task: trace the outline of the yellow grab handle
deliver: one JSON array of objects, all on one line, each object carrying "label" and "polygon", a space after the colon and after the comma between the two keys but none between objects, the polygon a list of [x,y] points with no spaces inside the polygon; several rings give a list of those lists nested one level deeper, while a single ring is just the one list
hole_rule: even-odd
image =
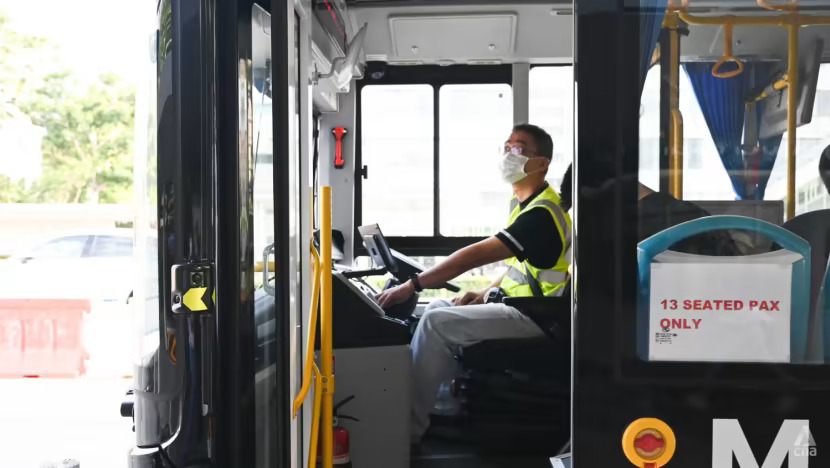
[{"label": "yellow grab handle", "polygon": [[798,9],[798,0],[790,0],[788,4],[771,4],[764,0],[757,0],[757,4],[762,8],[769,10],[778,11],[793,11]]},{"label": "yellow grab handle", "polygon": [[689,5],[689,0],[680,0],[680,4],[676,6],[674,0],[668,0],[667,11],[676,11],[687,10]]},{"label": "yellow grab handle", "polygon": [[[254,268],[254,272],[259,273],[263,272],[264,266],[265,268],[265,263],[263,262],[256,262]],[[272,273],[275,269],[275,262],[273,261],[269,261],[268,264],[268,271]]]},{"label": "yellow grab handle", "polygon": [[683,118],[680,109],[673,109],[671,112],[671,122],[672,126],[670,155],[670,186],[672,194],[676,199],[681,200],[683,195],[683,148],[684,144],[683,125]]},{"label": "yellow grab handle", "polygon": [[295,418],[307,395],[310,387],[313,363],[314,359],[314,345],[316,338],[316,328],[318,320],[318,305],[320,285],[320,261],[316,251],[312,245],[311,251],[312,257],[312,276],[311,307],[309,317],[309,328],[307,340],[307,350],[305,366],[304,366],[302,387],[294,401],[293,412],[293,417]]},{"label": "yellow grab handle", "polygon": [[310,329],[307,339],[307,352],[304,368],[302,386],[297,396],[294,401],[293,412],[293,417],[295,420],[299,410],[306,398],[310,387],[312,372],[314,365],[314,345],[316,338],[316,328],[318,320],[318,309],[320,285],[320,258],[314,246],[313,236],[315,212],[313,188],[309,187],[310,213],[310,232],[311,238],[310,242],[311,264],[311,281],[312,285],[310,297],[311,301],[311,308],[309,314],[309,325]]},{"label": "yellow grab handle", "polygon": [[[733,24],[731,21],[727,21],[724,25],[724,53],[722,58],[713,66],[712,75],[718,78],[730,78],[741,74],[744,69],[744,65],[741,60],[733,55]],[[728,72],[719,72],[720,68],[728,62],[733,62],[737,64],[738,68],[735,70]]]}]

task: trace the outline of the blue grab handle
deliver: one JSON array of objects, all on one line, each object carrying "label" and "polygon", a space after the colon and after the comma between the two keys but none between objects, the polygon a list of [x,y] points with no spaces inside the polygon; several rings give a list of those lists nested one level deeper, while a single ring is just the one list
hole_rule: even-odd
[{"label": "blue grab handle", "polygon": [[[811,247],[807,241],[780,226],[761,220],[747,217],[722,215],[700,218],[676,225],[658,233],[638,243],[638,284],[639,288],[637,316],[637,350],[641,359],[648,360],[649,333],[650,275],[653,258],[665,251],[678,242],[701,233],[719,230],[744,230],[758,233],[772,240],[786,250],[799,254],[803,258],[793,263],[791,294],[791,363],[802,363],[807,361],[807,351],[809,316],[811,257]],[[828,334],[830,329],[824,324]]]}]

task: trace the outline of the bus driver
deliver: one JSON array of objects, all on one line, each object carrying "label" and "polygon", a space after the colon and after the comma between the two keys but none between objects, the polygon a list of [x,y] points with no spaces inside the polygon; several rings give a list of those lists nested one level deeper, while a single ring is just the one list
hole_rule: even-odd
[{"label": "bus driver", "polygon": [[435,301],[427,307],[417,327],[411,344],[413,356],[412,443],[418,443],[429,426],[429,415],[436,401],[441,383],[453,375],[455,350],[484,340],[543,336],[543,332],[535,323],[517,310],[498,301],[487,301],[485,297],[490,289],[500,287],[507,296],[562,295],[569,281],[567,254],[571,240],[571,222],[567,212],[560,207],[560,197],[544,179],[552,159],[553,147],[551,136],[535,125],[523,124],[515,127],[505,145],[505,151],[499,165],[504,182],[512,184],[514,196],[511,200],[507,227],[492,237],[457,251],[442,262],[402,285],[386,290],[377,296],[378,305],[386,307],[401,303],[416,292],[443,284],[472,269],[507,259],[507,269],[487,289],[467,292],[459,299]]}]

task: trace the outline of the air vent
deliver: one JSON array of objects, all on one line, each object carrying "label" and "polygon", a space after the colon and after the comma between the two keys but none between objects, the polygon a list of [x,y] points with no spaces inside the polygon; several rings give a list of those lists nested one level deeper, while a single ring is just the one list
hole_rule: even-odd
[{"label": "air vent", "polygon": [[471,65],[498,65],[503,63],[503,61],[499,59],[471,59],[466,62]]},{"label": "air vent", "polygon": [[459,57],[475,57],[488,60],[501,60],[512,56],[515,52],[517,21],[516,13],[458,13],[446,15],[395,15],[390,17],[389,22],[393,48],[393,55],[396,60],[412,60],[435,61],[446,59],[453,60]]}]

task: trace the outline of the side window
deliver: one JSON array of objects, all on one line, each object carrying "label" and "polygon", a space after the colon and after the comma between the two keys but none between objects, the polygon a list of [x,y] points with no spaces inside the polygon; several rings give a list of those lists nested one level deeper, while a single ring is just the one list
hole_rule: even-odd
[{"label": "side window", "polygon": [[553,188],[558,191],[564,174],[574,155],[573,134],[574,109],[573,90],[573,66],[540,66],[531,68],[529,75],[529,123],[537,125],[541,127],[550,134],[554,144],[553,158],[547,175],[547,179]]},{"label": "side window", "polygon": [[[439,109],[440,135],[439,146],[440,234],[446,236],[486,237],[494,234],[504,227],[507,217],[507,208],[512,188],[502,181],[498,169],[498,163],[513,122],[512,89],[509,84],[462,84],[441,86],[439,93]],[[474,208],[469,204],[472,200],[475,204]]]},{"label": "side window", "polygon": [[81,258],[90,236],[71,236],[52,240],[36,248],[31,252],[30,256],[34,258]]},{"label": "side window", "polygon": [[361,162],[368,167],[368,178],[362,182],[362,222],[367,223],[379,223],[387,236],[432,236],[434,232],[433,205],[434,201],[434,93],[432,85],[419,84],[415,85],[370,85],[361,90]]},{"label": "side window", "polygon": [[133,248],[133,239],[128,237],[114,236],[97,236],[90,252],[89,257],[128,257],[132,256]]},{"label": "side window", "polygon": [[[818,166],[822,153],[830,143],[830,85],[830,64],[826,63],[820,65],[816,95],[811,122],[798,128],[796,138],[796,199],[795,216],[818,209],[830,208],[830,195],[819,177]],[[788,134],[785,132],[781,141],[773,168],[770,175],[765,196],[766,200],[787,200],[787,160]],[[818,193],[814,190],[810,190],[815,187],[819,187]]]},{"label": "side window", "polygon": [[[733,184],[724,168],[687,74],[681,70],[679,78],[679,105],[683,120],[684,145],[683,164],[683,198],[687,200],[734,200]],[[640,182],[655,190],[659,190],[660,178],[660,66],[656,65],[649,70],[645,83],[641,101],[640,132]]]}]

